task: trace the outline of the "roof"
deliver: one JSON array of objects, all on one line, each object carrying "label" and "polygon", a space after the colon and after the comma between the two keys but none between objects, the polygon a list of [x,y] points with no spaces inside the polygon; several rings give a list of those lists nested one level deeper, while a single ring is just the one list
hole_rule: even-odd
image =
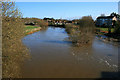
[{"label": "roof", "polygon": [[116,16],[101,16],[96,19],[103,19],[114,18]]}]

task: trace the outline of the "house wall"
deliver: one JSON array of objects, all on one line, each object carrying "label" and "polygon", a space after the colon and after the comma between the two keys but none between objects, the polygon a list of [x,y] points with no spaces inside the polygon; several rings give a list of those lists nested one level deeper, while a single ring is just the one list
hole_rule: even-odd
[{"label": "house wall", "polygon": [[96,26],[104,27],[102,26],[106,27],[104,26],[108,27],[106,26],[112,26],[112,18],[107,18],[109,19],[100,18],[102,19],[97,19]]},{"label": "house wall", "polygon": [[117,21],[117,18],[115,17],[111,20]]}]

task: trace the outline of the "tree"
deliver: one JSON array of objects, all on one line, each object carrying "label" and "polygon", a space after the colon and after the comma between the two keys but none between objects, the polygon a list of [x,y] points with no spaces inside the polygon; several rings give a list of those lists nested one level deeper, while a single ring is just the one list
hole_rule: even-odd
[{"label": "tree", "polygon": [[120,22],[118,20],[116,23],[116,26],[114,30],[114,33],[119,34],[120,34]]},{"label": "tree", "polygon": [[114,13],[114,12],[109,15],[111,16],[116,16],[116,18],[120,19],[120,15],[116,13]]},{"label": "tree", "polygon": [[20,65],[23,61],[27,54],[28,53],[26,48],[22,43],[21,39],[23,38],[25,34],[24,33],[24,27],[22,19],[20,18],[21,16],[21,14],[18,9],[15,5],[15,2],[2,2],[2,69],[3,69],[2,73],[2,77],[5,78],[19,78],[20,76]]},{"label": "tree", "polygon": [[92,44],[93,39],[94,35],[94,31],[95,27],[94,21],[91,16],[84,16],[84,18],[83,16],[81,20],[80,18],[77,25],[72,24],[68,24],[64,27],[66,27],[66,33],[67,31],[69,35],[69,39],[78,46],[82,45],[83,44]]},{"label": "tree", "polygon": [[16,18],[17,17],[21,17],[22,14],[21,13],[18,9],[15,4],[15,2],[9,2],[5,1],[7,2],[2,2],[2,17],[12,17]]},{"label": "tree", "polygon": [[110,16],[117,16],[117,14],[113,12],[113,13],[110,14]]}]

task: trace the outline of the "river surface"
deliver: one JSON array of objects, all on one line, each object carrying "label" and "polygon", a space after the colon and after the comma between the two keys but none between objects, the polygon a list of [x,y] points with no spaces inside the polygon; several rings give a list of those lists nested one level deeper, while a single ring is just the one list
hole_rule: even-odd
[{"label": "river surface", "polygon": [[25,61],[24,64],[22,74],[23,78],[95,78],[106,77],[110,77],[117,76],[113,74],[118,71],[118,47],[108,43],[104,43],[104,42],[99,40],[95,38],[92,45],[77,47],[73,46],[71,42],[67,40],[68,36],[64,29],[65,28],[56,28],[48,27],[48,29],[42,31],[36,32],[32,34],[28,35],[22,39],[23,43],[29,48],[31,58]]}]

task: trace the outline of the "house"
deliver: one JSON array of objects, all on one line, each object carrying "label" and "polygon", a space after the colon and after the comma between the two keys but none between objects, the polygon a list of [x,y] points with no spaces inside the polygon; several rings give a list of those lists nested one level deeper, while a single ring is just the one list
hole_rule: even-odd
[{"label": "house", "polygon": [[117,20],[116,16],[101,16],[97,18],[96,21],[95,25],[98,27],[115,27],[115,23]]}]

